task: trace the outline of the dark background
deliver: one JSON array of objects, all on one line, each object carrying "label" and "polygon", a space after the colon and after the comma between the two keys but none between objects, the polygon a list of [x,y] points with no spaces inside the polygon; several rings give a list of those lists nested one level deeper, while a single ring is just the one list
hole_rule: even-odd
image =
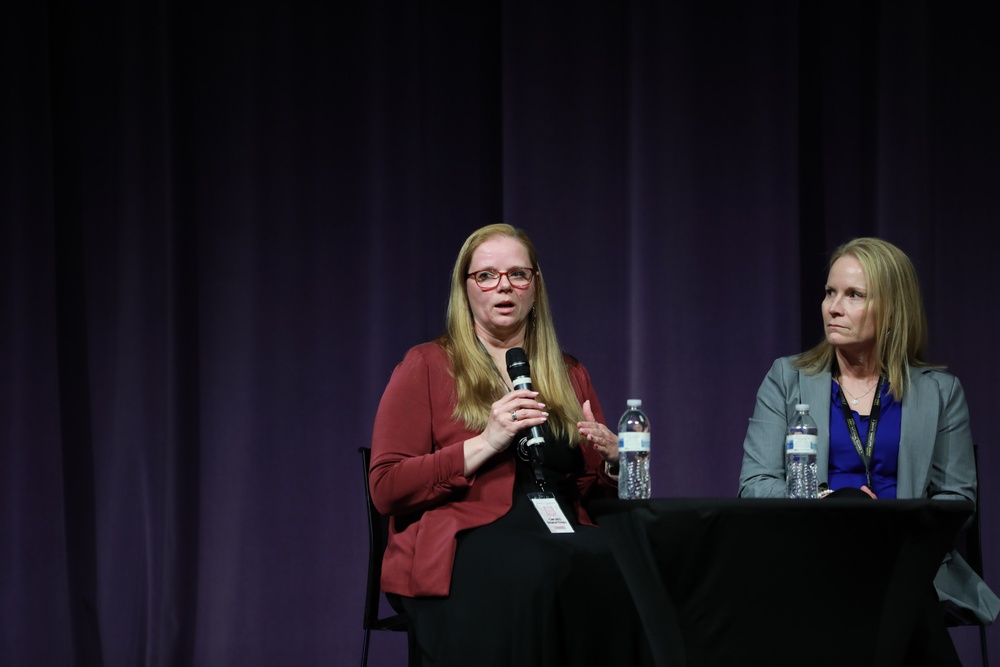
[{"label": "dark background", "polygon": [[[987,582],[1000,591],[1000,496],[998,372],[996,254],[1000,233],[1000,108],[996,2],[498,2],[94,2],[7,0],[0,6],[0,468],[0,663],[7,665],[346,665],[358,661],[367,545],[357,447],[368,443],[380,391],[408,347],[436,336],[442,329],[451,265],[470,231],[501,219],[526,229],[538,246],[562,345],[587,365],[612,423],[632,396],[642,398],[652,423],[655,497],[732,497],[737,489],[743,436],[757,387],[774,358],[808,348],[822,336],[820,305],[829,252],[854,235],[879,235],[909,252],[919,272],[931,325],[931,360],[947,365],[965,384],[980,458]],[[400,664],[404,640],[384,635],[373,639],[372,665]],[[977,655],[974,629],[953,631],[964,657]],[[1000,656],[1000,633],[993,627],[990,649]]]}]

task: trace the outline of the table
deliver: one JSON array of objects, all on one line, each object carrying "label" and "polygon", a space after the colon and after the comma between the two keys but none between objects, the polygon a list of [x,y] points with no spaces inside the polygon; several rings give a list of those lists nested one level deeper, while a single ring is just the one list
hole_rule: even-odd
[{"label": "table", "polygon": [[611,545],[643,620],[657,664],[667,667],[734,665],[900,665],[922,610],[932,601],[934,575],[960,528],[974,511],[971,501],[825,499],[821,500],[763,499],[698,499],[602,500],[592,502],[587,509],[599,525],[607,530]]}]

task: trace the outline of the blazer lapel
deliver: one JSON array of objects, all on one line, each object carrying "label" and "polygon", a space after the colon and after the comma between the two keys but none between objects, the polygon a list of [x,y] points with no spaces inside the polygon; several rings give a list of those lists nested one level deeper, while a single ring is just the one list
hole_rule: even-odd
[{"label": "blazer lapel", "polygon": [[901,426],[898,461],[897,484],[897,497],[903,499],[924,498],[933,451],[940,408],[936,384],[925,376],[921,369],[911,367],[911,384],[903,399],[901,411]]}]

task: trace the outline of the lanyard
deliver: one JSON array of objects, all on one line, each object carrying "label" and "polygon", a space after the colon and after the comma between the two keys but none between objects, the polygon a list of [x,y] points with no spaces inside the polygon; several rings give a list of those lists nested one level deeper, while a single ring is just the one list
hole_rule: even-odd
[{"label": "lanyard", "polygon": [[519,431],[514,437],[516,444],[516,456],[523,461],[529,462],[532,468],[534,480],[543,493],[545,490],[545,479],[542,465],[544,462],[544,455],[541,447],[536,446],[530,447],[527,446],[529,436],[523,435],[524,431]]},{"label": "lanyard", "polygon": [[854,447],[865,467],[867,483],[868,488],[873,490],[870,465],[874,448],[876,432],[879,418],[882,389],[885,381],[885,375],[880,375],[872,405],[865,447],[862,447],[857,426],[851,409],[848,405],[843,387],[840,388],[842,409],[845,421]]},{"label": "lanyard", "polygon": [[541,492],[545,493],[545,477],[541,465],[543,462],[543,453],[539,447],[530,447],[528,452],[530,461],[532,468],[535,481]]}]

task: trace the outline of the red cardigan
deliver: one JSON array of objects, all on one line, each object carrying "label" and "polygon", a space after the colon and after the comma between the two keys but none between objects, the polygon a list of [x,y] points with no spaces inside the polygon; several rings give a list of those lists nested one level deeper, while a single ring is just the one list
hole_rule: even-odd
[{"label": "red cardigan", "polygon": [[[437,343],[426,343],[410,349],[394,371],[383,394],[374,423],[369,479],[373,501],[380,512],[391,516],[388,544],[383,561],[382,590],[407,596],[443,596],[449,593],[457,532],[491,523],[511,508],[515,468],[512,448],[488,461],[469,479],[465,478],[463,442],[479,434],[453,418],[456,397],[450,359]],[[582,497],[615,497],[616,482],[604,473],[601,457],[584,438],[581,442],[586,470],[576,480]],[[604,424],[604,414],[585,367],[571,356],[565,355],[571,383],[581,404],[589,398],[596,420]],[[583,507],[577,506],[578,519],[585,524],[593,524]]]}]

